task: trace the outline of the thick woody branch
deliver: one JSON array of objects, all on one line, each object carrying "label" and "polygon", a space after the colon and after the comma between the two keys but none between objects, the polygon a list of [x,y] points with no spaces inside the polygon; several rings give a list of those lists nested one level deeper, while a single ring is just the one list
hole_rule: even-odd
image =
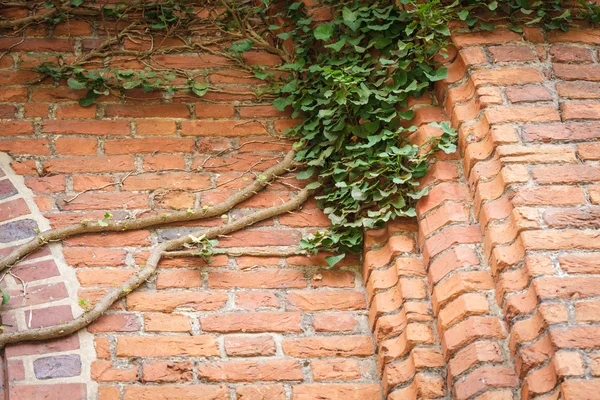
[{"label": "thick woody branch", "polygon": [[[90,311],[86,312],[72,321],[59,325],[0,335],[0,349],[8,344],[26,341],[38,341],[62,337],[75,332],[87,326],[101,316],[115,301],[131,292],[149,279],[155,271],[162,256],[166,252],[174,250],[192,242],[193,238],[185,237],[171,240],[157,245],[153,248],[144,268],[136,274],[131,277],[122,285],[109,291]],[[261,221],[296,209],[308,199],[311,191],[303,189],[291,200],[283,204],[255,212],[225,225],[195,232],[193,236],[203,236],[209,239],[237,231]]]},{"label": "thick woody branch", "polygon": [[87,233],[120,232],[150,227],[155,225],[198,220],[222,215],[238,204],[248,199],[268,185],[276,177],[285,173],[294,166],[295,151],[291,150],[280,163],[266,170],[252,183],[219,204],[210,207],[206,206],[187,211],[178,211],[166,214],[154,215],[132,220],[104,221],[87,221],[43,232],[37,235],[30,241],[16,248],[8,255],[0,260],[0,271],[15,264],[21,259],[49,242],[60,241],[73,236]]}]

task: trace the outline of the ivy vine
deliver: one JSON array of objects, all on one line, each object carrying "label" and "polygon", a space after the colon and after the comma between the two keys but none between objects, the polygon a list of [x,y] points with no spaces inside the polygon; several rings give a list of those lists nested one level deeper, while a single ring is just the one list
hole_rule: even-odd
[{"label": "ivy vine", "polygon": [[[451,21],[462,21],[466,28],[490,30],[501,24],[521,33],[523,26],[538,25],[548,29],[567,30],[577,19],[595,23],[600,22],[600,7],[589,1],[579,0],[580,7],[574,8],[562,0],[458,0],[454,1],[378,0],[320,1],[333,15],[326,21],[316,21],[303,2],[294,0],[275,1],[201,1],[168,0],[157,2],[133,1],[100,6],[102,20],[132,23],[125,29],[139,29],[142,22],[146,31],[182,38],[193,34],[199,8],[211,8],[206,20],[224,34],[223,40],[212,44],[223,48],[218,52],[269,83],[269,90],[256,95],[274,98],[274,106],[281,110],[290,108],[300,123],[285,133],[296,139],[297,160],[307,166],[297,177],[311,180],[307,188],[318,189],[317,203],[331,221],[331,228],[306,236],[299,245],[305,252],[332,251],[338,255],[327,258],[332,266],[347,253],[361,253],[364,229],[376,228],[395,218],[416,216],[415,203],[428,193],[419,183],[439,151],[455,152],[456,132],[446,123],[432,124],[441,134],[421,145],[411,144],[410,136],[417,128],[408,126],[414,112],[407,110],[409,98],[422,96],[434,82],[446,78],[447,74],[438,57],[447,53],[451,33],[448,26]],[[182,70],[162,69],[129,70],[88,66],[91,57],[109,58],[118,53],[109,48],[121,39],[118,33],[112,42],[105,42],[87,56],[66,65],[54,62],[43,62],[34,70],[58,80],[65,79],[72,89],[86,89],[86,95],[79,101],[82,106],[90,106],[102,95],[139,88],[144,91],[163,90],[170,94],[182,91],[200,97],[212,89],[210,85]],[[55,24],[97,8],[94,1],[72,0],[67,7],[64,2],[46,1],[46,7],[56,9],[44,22]],[[255,67],[243,63],[243,53],[257,48],[280,56],[285,63],[278,67]],[[197,43],[189,43],[181,48],[172,48],[172,52],[216,50]],[[170,52],[163,48],[139,53],[140,59]],[[184,77],[185,85],[174,85],[176,77]],[[210,245],[202,242],[208,256]]]}]

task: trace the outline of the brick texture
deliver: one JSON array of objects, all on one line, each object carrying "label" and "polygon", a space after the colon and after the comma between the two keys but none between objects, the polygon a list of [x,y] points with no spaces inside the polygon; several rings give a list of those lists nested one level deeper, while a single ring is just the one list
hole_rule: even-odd
[{"label": "brick texture", "polygon": [[[323,257],[215,256],[211,263],[189,258],[164,259],[155,277],[117,303],[100,319],[79,335],[44,343],[9,346],[4,355],[5,395],[16,398],[49,398],[58,392],[70,399],[357,399],[592,399],[600,386],[600,232],[600,96],[599,30],[588,29],[548,33],[528,27],[523,35],[508,31],[453,33],[455,55],[447,60],[448,78],[436,83],[431,95],[415,101],[415,144],[436,133],[427,122],[449,120],[459,133],[459,152],[441,155],[421,184],[430,188],[429,195],[416,204],[417,216],[366,233],[363,257],[346,259],[329,271]],[[24,84],[35,77],[7,64],[0,78],[0,150],[12,156],[11,168],[24,179],[33,196],[14,186],[9,169],[0,173],[0,251],[3,255],[17,242],[31,237],[42,222],[56,227],[102,217],[107,210],[116,219],[208,205],[222,200],[281,158],[292,144],[276,136],[296,121],[246,92],[262,84],[219,57],[205,53],[157,56],[161,63],[184,69],[202,69],[207,80],[228,93],[209,93],[205,98],[148,96],[142,105],[115,95],[88,109],[76,105],[81,93],[47,82],[28,88]],[[223,221],[216,219],[111,235],[87,235],[66,240],[61,250],[74,281],[70,284],[53,253],[40,251],[12,270],[28,283],[28,295],[23,298],[17,281],[8,276],[2,285],[14,296],[1,317],[6,330],[55,324],[81,313],[73,297],[93,304],[107,289],[121,283],[143,265],[152,245]],[[328,225],[327,218],[310,201],[297,213],[281,216],[221,239],[220,247],[263,249],[293,249],[304,232]],[[69,42],[67,30],[56,28],[53,38],[26,39],[12,54],[20,63],[25,53],[51,49],[69,56],[101,38],[85,27]],[[236,217],[286,200],[294,194],[291,185],[274,184],[230,213]],[[281,61],[268,53],[252,52],[244,55],[249,63],[273,66]],[[33,212],[23,199],[33,199],[46,220]]]}]

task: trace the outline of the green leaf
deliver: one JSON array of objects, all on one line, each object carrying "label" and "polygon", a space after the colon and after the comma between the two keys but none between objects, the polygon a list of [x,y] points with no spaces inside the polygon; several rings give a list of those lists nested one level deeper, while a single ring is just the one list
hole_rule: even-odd
[{"label": "green leaf", "polygon": [[445,79],[447,78],[448,74],[447,68],[439,68],[432,73],[434,74],[430,74],[426,72],[424,72],[428,79],[433,82]]},{"label": "green leaf", "polygon": [[73,6],[77,7],[81,5],[83,2],[83,0],[70,0],[70,4]]},{"label": "green leaf", "polygon": [[322,183],[320,182],[312,182],[305,186],[305,188],[308,190],[313,190],[318,188],[322,186]]},{"label": "green leaf", "polygon": [[316,168],[312,167],[298,173],[296,177],[297,179],[302,180],[308,179],[314,175],[315,169]]},{"label": "green leaf", "polygon": [[325,258],[325,259],[328,264],[330,268],[332,268],[339,262],[346,257],[346,253],[335,256],[329,256]]},{"label": "green leaf", "polygon": [[457,14],[460,19],[460,20],[465,21],[469,15],[469,11],[467,10],[462,10]]},{"label": "green leaf", "polygon": [[77,90],[84,89],[86,86],[87,82],[81,82],[74,78],[69,78],[67,81],[67,85],[71,88]]},{"label": "green leaf", "polygon": [[7,293],[2,290],[0,290],[0,291],[2,294],[2,301],[1,305],[4,305],[8,303],[10,299],[10,297]]},{"label": "green leaf", "polygon": [[286,107],[290,105],[291,103],[291,99],[288,97],[285,98],[281,97],[282,98],[278,98],[273,101],[273,106],[279,110],[280,111],[284,111]]},{"label": "green leaf", "polygon": [[326,41],[330,39],[334,32],[334,28],[333,25],[329,24],[322,24],[318,26],[317,26],[314,31],[314,37],[319,40]]},{"label": "green leaf", "polygon": [[244,40],[233,43],[228,49],[228,50],[235,52],[240,53],[250,50],[253,46],[253,42],[250,40]]}]

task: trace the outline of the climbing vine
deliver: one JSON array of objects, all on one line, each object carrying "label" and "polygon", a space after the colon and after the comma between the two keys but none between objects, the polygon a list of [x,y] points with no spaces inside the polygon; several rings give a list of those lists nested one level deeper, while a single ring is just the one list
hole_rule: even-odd
[{"label": "climbing vine", "polygon": [[[150,2],[137,0],[106,4],[91,0],[53,0],[30,2],[16,0],[9,5],[30,9],[29,16],[14,20],[0,18],[0,27],[6,35],[18,37],[31,25],[42,25],[51,30],[59,23],[80,19],[94,22],[96,30],[105,33],[105,40],[68,61],[52,54],[31,68],[40,74],[31,85],[50,77],[84,93],[78,104],[86,108],[108,95],[129,97],[140,91],[163,91],[168,99],[180,96],[201,97],[210,92],[227,92],[206,82],[202,73],[175,68],[158,61],[158,56],[200,52],[222,56],[266,82],[266,88],[248,94],[272,103],[280,110],[289,109],[300,122],[285,133],[295,139],[294,149],[276,169],[267,171],[252,184],[213,209],[201,208],[166,215],[141,218],[134,222],[112,221],[110,217],[44,233],[0,261],[0,269],[9,268],[25,255],[51,240],[60,240],[76,234],[137,229],[163,223],[205,218],[226,212],[287,171],[300,166],[298,178],[308,183],[293,201],[258,212],[246,218],[156,246],[145,268],[107,296],[73,323],[43,330],[0,336],[0,343],[62,336],[86,325],[108,308],[113,301],[134,289],[151,276],[160,258],[179,250],[210,259],[217,236],[298,207],[313,192],[319,205],[332,222],[330,228],[304,237],[299,249],[307,254],[325,250],[337,253],[327,259],[332,266],[347,254],[362,251],[363,230],[378,227],[395,218],[416,216],[414,204],[428,192],[419,183],[440,150],[447,153],[455,151],[456,132],[446,123],[431,124],[440,134],[422,144],[413,144],[412,136],[417,129],[409,124],[414,115],[409,108],[409,99],[421,97],[433,83],[446,78],[445,59],[449,55],[450,23],[463,23],[463,28],[491,30],[500,24],[520,33],[525,25],[540,25],[547,29],[567,29],[581,19],[591,24],[600,21],[600,7],[584,0],[575,9],[562,0],[434,1],[397,0],[349,1],[322,0],[320,5],[332,15],[319,21],[303,1],[290,0],[170,0]],[[245,62],[244,53],[251,50],[267,51],[281,58],[282,64],[275,67],[259,67]],[[147,43],[134,49],[123,46],[125,40]],[[134,61],[143,65],[143,69],[129,69],[121,65]]]}]

